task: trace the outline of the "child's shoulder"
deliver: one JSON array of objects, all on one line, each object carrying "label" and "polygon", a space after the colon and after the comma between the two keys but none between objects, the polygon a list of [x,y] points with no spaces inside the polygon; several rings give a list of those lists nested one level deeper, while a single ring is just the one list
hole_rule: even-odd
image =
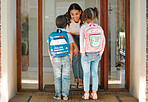
[{"label": "child's shoulder", "polygon": [[82,28],[84,28],[89,25],[86,23],[84,23],[81,27]]},{"label": "child's shoulder", "polygon": [[70,36],[71,36],[70,33],[67,32],[67,35]]},{"label": "child's shoulder", "polygon": [[72,37],[70,33],[67,32],[67,34],[68,38]]}]

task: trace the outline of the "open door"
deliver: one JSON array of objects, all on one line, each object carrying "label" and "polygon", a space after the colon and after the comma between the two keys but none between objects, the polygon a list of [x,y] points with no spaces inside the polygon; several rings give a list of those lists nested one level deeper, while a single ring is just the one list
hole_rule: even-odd
[{"label": "open door", "polygon": [[[83,9],[90,7],[97,7],[99,11],[99,20],[94,21],[99,24],[103,27],[106,39],[106,43],[105,50],[100,63],[99,64],[98,72],[99,76],[99,83],[100,89],[108,90],[108,89],[129,89],[130,57],[130,11],[130,0],[17,0],[17,86],[18,90],[24,90],[28,91],[33,90],[39,91],[44,90],[46,91],[53,90],[54,82],[53,70],[50,61],[48,54],[47,46],[47,41],[48,35],[52,32],[56,30],[55,23],[55,18],[59,15],[67,13],[68,8],[71,4],[75,2],[79,4]],[[71,85],[74,81],[73,73],[71,69]],[[122,29],[124,33],[120,33]]]}]

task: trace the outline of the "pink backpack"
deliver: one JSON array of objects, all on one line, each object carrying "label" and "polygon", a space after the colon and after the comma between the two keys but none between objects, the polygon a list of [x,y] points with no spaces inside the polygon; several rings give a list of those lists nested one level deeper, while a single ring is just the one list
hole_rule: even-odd
[{"label": "pink backpack", "polygon": [[96,52],[100,52],[104,51],[105,41],[104,32],[102,28],[100,28],[102,27],[96,24],[92,23],[90,24],[86,27],[86,28],[84,32],[85,33],[84,36],[84,50],[85,52],[89,52],[93,53]]}]

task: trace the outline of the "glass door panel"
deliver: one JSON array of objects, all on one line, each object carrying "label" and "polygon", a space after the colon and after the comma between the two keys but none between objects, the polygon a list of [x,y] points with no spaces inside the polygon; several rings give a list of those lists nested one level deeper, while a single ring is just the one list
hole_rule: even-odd
[{"label": "glass door panel", "polygon": [[22,89],[38,89],[38,1],[36,0],[21,0],[21,81]]},{"label": "glass door panel", "polygon": [[125,37],[125,0],[108,0],[108,66],[109,64],[108,69],[108,88],[125,88],[125,47],[126,49],[125,39],[126,35]]},{"label": "glass door panel", "polygon": [[[92,0],[94,1],[90,0],[44,0],[42,1],[43,5],[42,11],[43,13],[43,57],[42,55],[43,59],[43,89],[48,90],[53,90],[54,88],[53,89],[54,82],[54,78],[52,66],[49,58],[48,51],[48,45],[47,43],[48,35],[52,32],[56,30],[55,21],[56,17],[59,15],[65,14],[68,10],[68,7],[73,3],[78,3],[84,11],[85,8],[92,7],[97,7],[99,10],[100,12],[100,0]],[[74,80],[74,78],[72,68],[71,69],[71,84],[73,84]],[[98,20],[94,21],[99,24],[100,24],[100,21]],[[99,66],[99,70],[100,72],[100,68]],[[99,16],[100,18],[100,15]]]}]

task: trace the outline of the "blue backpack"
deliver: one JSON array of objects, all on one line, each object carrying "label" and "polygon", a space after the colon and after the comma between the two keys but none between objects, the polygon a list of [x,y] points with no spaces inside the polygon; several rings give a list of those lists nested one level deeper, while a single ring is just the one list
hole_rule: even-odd
[{"label": "blue backpack", "polygon": [[65,56],[69,55],[70,53],[70,49],[69,45],[68,36],[66,31],[62,31],[61,29],[57,29],[57,32],[52,32],[48,37],[49,47],[50,55],[54,57]]}]

